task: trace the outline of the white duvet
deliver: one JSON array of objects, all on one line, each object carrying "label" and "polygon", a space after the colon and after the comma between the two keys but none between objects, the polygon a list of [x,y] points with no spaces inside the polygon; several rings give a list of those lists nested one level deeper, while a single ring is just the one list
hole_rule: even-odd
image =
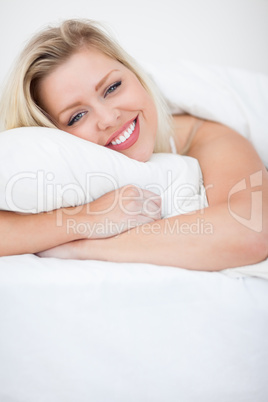
[{"label": "white duvet", "polygon": [[151,402],[266,402],[268,394],[268,281],[249,277],[231,278],[221,273],[196,272],[182,269],[142,264],[120,264],[90,261],[42,259],[32,255],[3,257],[0,266],[0,314],[1,320],[0,343],[0,402]]},{"label": "white duvet", "polygon": [[[31,255],[0,258],[0,402],[89,402],[124,402],[128,401],[151,402],[216,402],[266,402],[268,398],[268,281],[264,280],[268,267],[268,260],[255,265],[211,273],[190,271],[184,269],[142,264],[118,264],[106,262],[44,259]],[[268,78],[262,75],[227,69],[178,63],[170,72],[167,67],[151,68],[152,74],[172,104],[174,111],[184,111],[229,125],[251,140],[268,166]]]},{"label": "white duvet", "polygon": [[245,70],[216,66],[206,65],[202,65],[186,61],[182,61],[174,64],[144,65],[169,101],[173,113],[188,113],[209,120],[219,122],[232,128],[251,141],[262,159],[266,167],[268,166],[268,76],[260,73],[255,73]]}]

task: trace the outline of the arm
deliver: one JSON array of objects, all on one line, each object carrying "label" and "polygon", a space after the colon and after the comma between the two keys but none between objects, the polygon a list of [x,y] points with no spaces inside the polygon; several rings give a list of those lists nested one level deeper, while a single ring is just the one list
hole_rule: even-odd
[{"label": "arm", "polygon": [[59,210],[47,213],[35,214],[30,215],[26,214],[21,214],[5,211],[0,211],[0,236],[1,240],[0,245],[0,256],[28,253],[33,253],[71,241],[83,238],[73,231],[68,233],[67,228],[67,221],[68,215],[63,212],[61,218],[61,223],[57,225]]},{"label": "arm", "polygon": [[28,253],[36,253],[71,241],[88,238],[95,239],[104,238],[115,235],[128,229],[144,223],[153,221],[160,218],[160,197],[149,191],[140,189],[130,185],[106,194],[93,202],[82,206],[71,208],[64,208],[45,213],[35,214],[21,214],[5,211],[0,211],[0,256]]},{"label": "arm", "polygon": [[103,260],[125,262],[140,262],[176,266],[190,269],[215,270],[250,264],[263,260],[267,257],[268,233],[268,174],[254,149],[248,141],[230,129],[219,124],[209,122],[205,122],[200,128],[190,148],[188,155],[198,159],[202,170],[210,208],[190,214],[178,216],[147,224],[124,233],[110,239],[77,242],[54,250],[54,255],[64,257],[65,251],[68,251],[68,258],[98,259]]}]

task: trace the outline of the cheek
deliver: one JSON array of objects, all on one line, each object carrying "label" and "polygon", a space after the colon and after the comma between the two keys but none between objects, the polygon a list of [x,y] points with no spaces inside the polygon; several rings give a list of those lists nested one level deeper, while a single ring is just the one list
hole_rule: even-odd
[{"label": "cheek", "polygon": [[143,116],[147,125],[147,130],[148,128],[151,132],[155,132],[156,134],[157,128],[157,123],[158,119],[157,112],[155,104],[152,99],[152,98],[148,93],[142,86],[141,83],[139,89],[136,94],[137,95],[137,99],[139,99],[139,107],[142,112],[143,112]]},{"label": "cheek", "polygon": [[147,127],[151,133],[154,137],[155,139],[156,135],[158,126],[158,119],[157,110],[155,104],[150,96],[147,93],[147,96],[145,108],[146,112],[145,117],[148,127]]}]

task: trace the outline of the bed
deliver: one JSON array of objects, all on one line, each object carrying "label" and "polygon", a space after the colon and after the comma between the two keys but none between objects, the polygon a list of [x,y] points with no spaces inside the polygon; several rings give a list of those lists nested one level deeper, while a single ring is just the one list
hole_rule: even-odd
[{"label": "bed", "polygon": [[[0,402],[74,402],[168,401],[197,402],[266,402],[268,398],[268,259],[255,265],[229,269],[218,272],[199,272],[165,266],[94,261],[63,260],[52,258],[40,258],[35,255],[0,257],[0,317],[1,321],[0,342]],[[268,167],[268,79],[265,75],[239,70],[179,62],[175,65],[145,66],[168,99],[171,110],[175,113],[190,113],[203,118],[221,122],[235,129],[251,141]],[[10,203],[4,194],[8,177],[14,176],[14,163],[3,163],[6,152],[2,142],[0,148],[2,165],[0,179],[1,209],[36,209],[50,210],[60,201],[55,197],[41,207],[36,201],[33,183],[28,177],[29,189],[23,193],[19,185],[16,205]],[[190,166],[193,194],[186,208],[196,208],[196,201],[205,209],[206,201],[197,166],[190,160]],[[66,191],[66,205],[85,202],[84,192]],[[183,178],[180,174],[183,170],[181,164],[170,187],[175,190]],[[51,183],[54,179],[68,184],[68,176],[55,175],[46,179]],[[158,164],[165,163],[155,159],[146,168],[149,176]],[[29,155],[23,155],[16,164],[20,168]],[[165,216],[177,213],[167,208]],[[49,149],[44,145],[42,152],[48,155]],[[75,178],[79,181],[79,172],[73,171]],[[164,176],[161,188],[167,189]],[[27,203],[34,198],[34,204]],[[97,197],[98,193],[89,196]],[[180,204],[177,208],[186,207]]]}]

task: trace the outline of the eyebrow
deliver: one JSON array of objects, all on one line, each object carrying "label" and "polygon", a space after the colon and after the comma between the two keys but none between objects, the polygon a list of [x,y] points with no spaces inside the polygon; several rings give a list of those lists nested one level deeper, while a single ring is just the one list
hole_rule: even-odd
[{"label": "eyebrow", "polygon": [[[95,91],[98,91],[101,86],[106,82],[112,72],[118,71],[120,70],[114,69],[109,72],[97,83],[95,87]],[[78,106],[80,105],[80,102],[75,102],[70,105],[69,105],[61,111],[60,112],[58,116],[59,116],[68,110]]]},{"label": "eyebrow", "polygon": [[115,71],[120,71],[116,69],[115,69],[113,70],[112,70],[105,75],[95,87],[95,90],[98,91],[98,90],[106,81],[109,77],[110,74]]}]

